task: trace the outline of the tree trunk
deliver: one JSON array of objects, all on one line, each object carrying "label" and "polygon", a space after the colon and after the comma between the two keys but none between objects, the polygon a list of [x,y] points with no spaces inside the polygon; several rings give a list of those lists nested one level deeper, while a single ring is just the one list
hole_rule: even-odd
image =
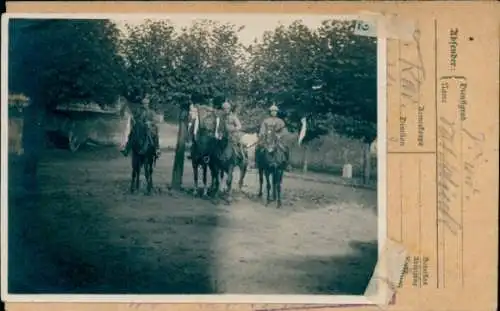
[{"label": "tree trunk", "polygon": [[363,176],[363,180],[364,184],[366,184],[370,181],[371,169],[371,158],[370,147],[370,143],[366,143],[364,144],[363,157],[363,165],[364,169]]},{"label": "tree trunk", "polygon": [[188,110],[182,110],[179,117],[179,121],[177,141],[175,153],[174,164],[172,176],[172,180],[171,185],[172,189],[180,190],[182,186],[182,180],[183,174],[185,153],[186,147],[187,126],[187,122]]},{"label": "tree trunk", "polygon": [[308,169],[308,161],[309,153],[308,148],[309,147],[305,146],[303,148],[304,151],[303,156],[303,162],[302,171],[305,175],[307,173]]},{"label": "tree trunk", "polygon": [[39,103],[33,103],[24,109],[24,122],[22,137],[22,143],[24,150],[24,180],[23,178],[24,185],[27,190],[35,190],[36,186],[38,162],[44,147],[45,139],[44,117],[44,113],[42,108],[35,106]]}]

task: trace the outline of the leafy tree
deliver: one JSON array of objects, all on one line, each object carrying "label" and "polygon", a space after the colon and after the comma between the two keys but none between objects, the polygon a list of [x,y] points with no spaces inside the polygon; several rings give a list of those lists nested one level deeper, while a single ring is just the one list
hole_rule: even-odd
[{"label": "leafy tree", "polygon": [[376,39],[353,35],[354,21],[326,20],[315,30],[309,28],[300,21],[296,21],[288,26],[279,25],[275,30],[265,33],[262,40],[255,42],[248,50],[251,55],[250,61],[246,69],[249,75],[248,84],[248,93],[255,105],[268,105],[274,100],[288,113],[284,116],[289,127],[296,130],[301,116],[308,116],[308,131],[305,142],[332,131],[351,138],[363,140],[367,145],[368,155],[368,145],[376,136],[377,107],[376,98],[377,66]]},{"label": "leafy tree", "polygon": [[193,23],[190,27],[186,27],[177,31],[169,21],[148,21],[142,25],[127,28],[128,35],[123,41],[123,53],[126,60],[129,80],[132,87],[129,93],[134,95],[139,94],[150,93],[157,108],[166,111],[179,110],[179,133],[172,179],[172,187],[181,187],[185,145],[184,144],[187,125],[187,110],[190,103],[205,104],[212,100],[217,104],[221,103],[224,99],[234,97],[241,93],[242,79],[241,72],[238,61],[241,57],[242,49],[237,34],[240,29],[231,24],[224,24],[207,20],[200,20]]},{"label": "leafy tree", "polygon": [[102,105],[113,105],[120,94],[122,87],[123,64],[122,59],[118,54],[119,43],[118,38],[119,33],[115,25],[107,20],[40,20],[18,19],[9,21],[9,91],[23,93],[30,97],[34,103],[50,108],[61,103],[80,102],[88,102],[92,101]]},{"label": "leafy tree", "polygon": [[288,113],[287,120],[291,128],[296,127],[300,116],[309,115],[309,140],[321,135],[331,130],[335,130],[341,134],[371,142],[376,134],[376,45],[373,39],[356,36],[352,34],[354,22],[332,20],[323,22],[320,28],[313,31],[298,20],[287,27],[280,25],[273,31],[265,33],[261,41],[254,44],[249,48],[251,58],[248,70],[251,74],[248,91],[255,101],[269,105],[271,101],[277,101]]},{"label": "leafy tree", "polygon": [[325,104],[320,109],[325,112],[325,121],[329,123],[331,128],[343,135],[362,140],[369,143],[376,137],[377,108],[377,62],[376,39],[353,35],[354,21],[325,21],[319,29],[323,58],[319,62],[323,85],[322,100],[318,102]]},{"label": "leafy tree", "polygon": [[23,142],[25,153],[25,168],[30,186],[35,180],[39,152],[44,141],[43,120],[44,112],[62,103],[81,102],[95,102],[101,105],[114,105],[123,87],[123,59],[118,55],[119,33],[115,25],[107,20],[75,20],[51,19],[47,20],[25,19],[11,19],[9,23],[9,61],[8,65],[9,75],[9,93],[24,93],[30,98],[31,104],[26,110],[24,116]]},{"label": "leafy tree", "polygon": [[171,105],[175,95],[174,82],[176,75],[176,69],[179,54],[176,41],[177,37],[174,27],[169,20],[163,21],[155,21],[147,20],[144,24],[126,27],[127,33],[121,44],[121,52],[125,60],[127,75],[127,85],[125,89],[125,93],[131,103],[138,103],[148,93],[152,98],[152,105],[157,109],[162,108],[164,109]]},{"label": "leafy tree", "polygon": [[371,142],[376,134],[377,109],[376,100],[376,43],[374,39],[353,35],[354,22],[349,21],[327,20],[317,29],[311,29],[298,20],[288,26],[280,25],[249,46],[243,46],[238,39],[238,33],[243,27],[206,20],[195,21],[190,27],[177,30],[170,21],[147,21],[143,25],[128,26],[126,36],[122,37],[114,24],[106,20],[14,20],[9,23],[10,38],[9,53],[9,91],[28,95],[38,108],[49,109],[58,103],[78,101],[93,101],[103,105],[113,104],[118,95],[124,95],[134,104],[147,93],[153,98],[152,103],[158,110],[179,112],[179,138],[172,185],[181,187],[187,109],[190,103],[205,104],[211,101],[218,105],[225,99],[232,99],[237,105],[248,130],[257,130],[260,122],[267,114],[267,107],[274,101],[280,106],[290,129],[297,130],[300,118],[306,115],[309,119],[307,141],[333,130],[342,135]]}]

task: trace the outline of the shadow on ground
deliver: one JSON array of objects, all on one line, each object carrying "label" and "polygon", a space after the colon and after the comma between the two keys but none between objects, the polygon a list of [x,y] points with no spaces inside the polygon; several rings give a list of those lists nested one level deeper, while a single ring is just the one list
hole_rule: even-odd
[{"label": "shadow on ground", "polygon": [[[64,173],[49,174],[39,173],[37,184],[39,188],[26,192],[23,187],[22,161],[13,158],[9,166],[9,269],[8,288],[10,294],[131,294],[204,294],[213,292],[211,284],[210,269],[210,254],[204,254],[205,249],[193,249],[189,242],[165,245],[150,245],[144,236],[129,228],[124,228],[123,221],[114,219],[113,215],[118,208],[112,206],[113,194],[108,195],[109,198],[95,195],[106,181],[100,182],[92,179],[85,185],[89,192],[82,192],[80,188],[61,185],[69,180],[55,182],[58,174],[71,177],[74,169],[73,179],[80,184],[81,172],[75,167],[69,166],[61,169]],[[213,230],[217,224],[216,214],[207,210],[206,218],[211,220],[205,225],[197,226],[198,233],[209,241]],[[189,224],[190,219],[186,220],[180,216],[169,218],[167,222],[184,223]],[[157,226],[160,231],[171,230],[171,226],[159,222]],[[133,200],[140,208],[141,193],[134,197],[130,196],[128,200]],[[54,185],[50,192],[39,190],[42,184]],[[147,217],[145,221],[155,221]]]},{"label": "shadow on ground", "polygon": [[377,241],[364,242],[358,241],[352,241],[349,245],[351,248],[351,252],[345,255],[328,257],[319,256],[306,256],[293,259],[288,258],[281,263],[275,263],[286,265],[296,270],[298,275],[296,280],[311,294],[334,295],[363,295],[374,271],[377,260],[378,248]]},{"label": "shadow on ground", "polygon": [[[115,147],[98,151],[84,149],[77,153],[53,151],[45,153],[39,164],[36,182],[25,183],[35,187],[28,192],[23,189],[23,162],[9,156],[9,293],[16,294],[190,294],[270,292],[316,294],[362,294],[372,273],[377,257],[377,244],[347,241],[369,241],[376,236],[376,217],[365,211],[364,206],[372,206],[377,193],[357,189],[291,179],[287,180],[285,195],[295,204],[282,209],[271,208],[243,197],[229,206],[197,198],[187,193],[169,191],[166,181],[170,179],[172,167],[170,158],[163,155],[154,172],[155,194],[146,196],[141,192],[132,195],[128,193],[131,160],[122,157]],[[249,177],[249,188],[245,190],[256,194],[256,181]],[[185,168],[188,183],[192,182],[191,170]],[[330,230],[324,236],[317,234],[317,230]],[[305,256],[311,252],[325,257]]]}]

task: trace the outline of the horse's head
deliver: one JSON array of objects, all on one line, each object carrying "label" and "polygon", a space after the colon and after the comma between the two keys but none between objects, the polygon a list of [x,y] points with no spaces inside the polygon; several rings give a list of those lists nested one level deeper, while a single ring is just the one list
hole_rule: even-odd
[{"label": "horse's head", "polygon": [[226,147],[229,142],[229,132],[226,125],[225,118],[226,117],[217,116],[216,119],[215,132],[215,136],[218,141],[218,145],[221,147]]},{"label": "horse's head", "polygon": [[194,129],[193,133],[195,137],[194,143],[196,147],[196,152],[201,156],[206,156],[213,152],[214,145],[216,142],[216,120],[215,115],[209,113],[205,115],[200,119],[199,115],[196,115],[194,122]]},{"label": "horse's head", "polygon": [[271,128],[268,128],[268,129],[264,134],[262,138],[261,145],[265,151],[272,154],[276,151],[279,145],[279,138],[277,133],[275,129]]},{"label": "horse's head", "polygon": [[130,135],[132,149],[138,152],[148,146],[148,150],[154,148],[152,141],[154,136],[158,134],[157,129],[154,124],[142,121],[138,122],[135,122],[132,127]]},{"label": "horse's head", "polygon": [[270,128],[260,137],[256,153],[256,161],[264,161],[268,166],[273,167],[281,167],[286,161],[286,150],[287,146],[282,142],[276,130]]}]

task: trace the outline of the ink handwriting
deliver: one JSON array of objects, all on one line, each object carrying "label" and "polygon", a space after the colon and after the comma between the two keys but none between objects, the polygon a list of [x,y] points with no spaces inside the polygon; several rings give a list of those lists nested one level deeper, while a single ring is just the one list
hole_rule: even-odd
[{"label": "ink handwriting", "polygon": [[[421,87],[426,78],[426,74],[421,51],[421,42],[420,44],[421,33],[418,27],[413,33],[412,42],[407,43],[403,43],[404,52],[402,52],[398,59],[399,75],[400,79],[399,83],[400,87],[400,129],[399,142],[400,146],[405,146],[408,131],[407,126],[407,120],[406,107],[416,110],[417,132],[417,142],[419,146],[424,146],[425,123],[424,116],[425,106],[421,101]],[[392,83],[395,79],[392,75],[391,70],[395,65],[394,63],[388,63],[388,83]]]},{"label": "ink handwriting", "polygon": [[484,156],[484,149],[485,135],[481,133],[475,135],[465,128],[463,128],[462,131],[464,139],[464,145],[467,149],[463,151],[466,158],[463,164],[464,178],[464,198],[468,201],[474,196],[480,192],[476,185],[475,178],[476,180],[476,172],[481,164],[487,162]]},{"label": "ink handwriting", "polygon": [[[462,127],[460,131],[462,142],[462,149],[463,163],[460,164],[463,176],[462,178],[463,194],[465,200],[468,201],[480,192],[476,184],[476,172],[481,164],[487,162],[487,160],[484,155],[484,144],[486,137],[483,133],[475,134],[470,131],[467,127],[463,127],[465,122],[468,118],[467,113],[467,107],[469,104],[467,98],[467,86],[468,88],[467,77],[453,75],[440,77],[441,91],[441,103],[448,103],[448,95],[451,85],[450,81],[455,81],[459,90],[459,94],[457,108]],[[448,146],[444,146],[445,150]]]},{"label": "ink handwriting", "polygon": [[[422,83],[425,79],[426,74],[422,57],[420,39],[421,33],[419,29],[415,29],[413,36],[413,42],[404,44],[404,46],[409,47],[410,45],[415,47],[415,50],[417,59],[412,58],[400,57],[399,59],[401,70],[401,82],[402,90],[401,95],[407,98],[411,103],[415,104],[419,103],[420,88]],[[409,53],[405,53],[407,57]]]},{"label": "ink handwriting", "polygon": [[437,183],[438,211],[438,221],[446,226],[453,234],[457,234],[458,231],[462,229],[462,224],[457,221],[451,214],[450,211],[453,205],[453,200],[458,199],[458,192],[460,187],[458,179],[459,166],[457,165],[458,159],[457,151],[455,150],[456,136],[455,123],[450,121],[444,117],[440,117],[440,123],[438,127],[438,137],[437,137],[439,146],[437,154],[438,160],[438,179]]}]

